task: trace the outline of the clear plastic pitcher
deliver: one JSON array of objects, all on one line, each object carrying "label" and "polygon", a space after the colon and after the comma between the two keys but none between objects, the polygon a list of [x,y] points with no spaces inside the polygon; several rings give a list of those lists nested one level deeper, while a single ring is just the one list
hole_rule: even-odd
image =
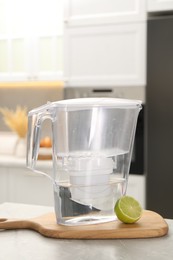
[{"label": "clear plastic pitcher", "polygon": [[116,219],[114,208],[116,202],[121,196],[125,195],[127,186],[133,146],[138,115],[141,108],[141,101],[109,98],[84,98],[78,99],[65,100],[49,103],[43,106],[30,111],[28,117],[28,133],[27,156],[27,166],[37,172],[37,160],[39,148],[42,124],[45,119],[50,119],[52,122],[52,141],[53,145],[52,150],[52,174],[51,179],[53,183],[55,211],[58,224],[69,225],[92,224],[110,221]]}]

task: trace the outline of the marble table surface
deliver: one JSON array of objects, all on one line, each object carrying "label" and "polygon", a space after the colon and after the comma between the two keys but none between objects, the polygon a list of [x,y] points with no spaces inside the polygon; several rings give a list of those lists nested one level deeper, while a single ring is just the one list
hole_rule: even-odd
[{"label": "marble table surface", "polygon": [[[32,230],[0,230],[0,260],[68,260],[72,259],[77,260],[86,260],[90,259],[97,260],[116,260],[114,259],[123,260],[142,260],[146,259],[153,260],[173,260],[173,220],[167,219],[166,220],[169,226],[169,231],[167,235],[159,238],[139,239],[128,239],[96,240],[81,240],[57,239],[47,238]],[[51,207],[22,204],[8,203],[0,204],[0,218],[4,217],[11,218],[26,218],[35,217],[55,210]]]}]

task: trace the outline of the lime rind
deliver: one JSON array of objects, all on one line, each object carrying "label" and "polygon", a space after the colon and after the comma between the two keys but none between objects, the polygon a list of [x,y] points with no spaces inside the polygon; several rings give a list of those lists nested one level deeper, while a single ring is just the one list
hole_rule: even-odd
[{"label": "lime rind", "polygon": [[139,220],[142,214],[142,208],[138,201],[133,198],[134,197],[127,196],[123,196],[117,201],[114,209],[118,219],[123,222],[126,223],[134,223]]}]

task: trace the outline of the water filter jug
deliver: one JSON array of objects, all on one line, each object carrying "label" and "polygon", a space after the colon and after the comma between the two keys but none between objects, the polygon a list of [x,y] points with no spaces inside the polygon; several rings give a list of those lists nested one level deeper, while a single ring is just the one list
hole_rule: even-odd
[{"label": "water filter jug", "polygon": [[55,211],[58,224],[69,225],[94,224],[115,220],[116,216],[114,212],[114,207],[117,200],[126,193],[130,165],[138,115],[141,108],[141,101],[133,100],[110,98],[82,98],[78,99],[73,99],[51,102],[30,111],[28,115],[27,165],[32,170],[37,171],[37,160],[41,134],[42,124],[45,119],[51,120],[52,126],[52,175],[48,177],[52,179],[53,186]]}]

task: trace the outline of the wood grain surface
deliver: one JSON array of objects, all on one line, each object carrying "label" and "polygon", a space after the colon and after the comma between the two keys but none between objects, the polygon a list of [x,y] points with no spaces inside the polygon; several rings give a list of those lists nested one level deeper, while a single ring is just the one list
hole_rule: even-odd
[{"label": "wood grain surface", "polygon": [[122,223],[118,220],[101,224],[88,225],[72,226],[68,226],[58,225],[56,222],[55,214],[51,213],[40,216],[36,218],[28,219],[0,219],[0,229],[8,229],[29,229],[34,230],[47,237],[63,239],[105,239],[140,238],[151,238],[165,236],[168,232],[168,226],[165,220],[158,214],[152,211],[144,210],[141,219],[137,223],[131,224],[126,224]]}]

